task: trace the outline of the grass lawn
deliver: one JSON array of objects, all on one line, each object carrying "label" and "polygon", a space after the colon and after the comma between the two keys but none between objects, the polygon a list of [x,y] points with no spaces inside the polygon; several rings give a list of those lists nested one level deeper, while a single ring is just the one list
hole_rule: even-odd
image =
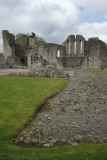
[{"label": "grass lawn", "polygon": [[22,127],[28,123],[32,118],[37,110],[37,108],[41,107],[44,102],[50,97],[60,90],[66,86],[67,82],[67,80],[61,79],[41,78],[11,77],[0,77],[0,160],[106,160],[107,156],[106,152],[107,146],[106,144],[99,145],[95,144],[85,145],[81,145],[73,147],[74,146],[66,146],[51,148],[28,148],[16,146],[12,145],[11,138],[16,136]]},{"label": "grass lawn", "polygon": [[107,70],[101,70],[93,68],[88,68],[88,71],[97,72],[107,72]]}]

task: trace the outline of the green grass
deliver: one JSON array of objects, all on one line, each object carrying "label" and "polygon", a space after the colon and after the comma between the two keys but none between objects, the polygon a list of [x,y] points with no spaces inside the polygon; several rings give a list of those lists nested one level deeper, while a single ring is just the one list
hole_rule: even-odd
[{"label": "green grass", "polygon": [[93,68],[88,68],[88,71],[95,72],[107,72],[107,70],[101,70]]},{"label": "green grass", "polygon": [[61,79],[39,78],[33,78],[7,77],[0,77],[0,160],[106,160],[107,155],[106,154],[107,145],[105,144],[99,145],[95,144],[85,145],[81,145],[73,147],[74,146],[66,146],[51,148],[28,148],[16,146],[12,144],[11,139],[11,138],[16,136],[22,127],[28,123],[32,118],[37,110],[37,108],[40,108],[45,101],[50,97],[60,90],[66,86],[67,82],[66,80]]}]

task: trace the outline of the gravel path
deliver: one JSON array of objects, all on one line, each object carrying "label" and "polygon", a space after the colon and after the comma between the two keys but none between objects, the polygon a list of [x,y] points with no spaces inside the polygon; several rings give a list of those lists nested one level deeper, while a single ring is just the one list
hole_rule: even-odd
[{"label": "gravel path", "polygon": [[103,143],[107,142],[106,133],[107,135],[107,123],[106,125],[107,119],[106,113],[107,105],[107,73],[97,72],[90,72],[83,70],[76,70],[75,73],[75,77],[71,79],[67,87],[55,97],[49,100],[42,110],[41,110],[31,123],[20,133],[15,141],[16,144],[18,144],[26,146],[45,147],[49,147],[59,145],[77,145],[80,143]]}]

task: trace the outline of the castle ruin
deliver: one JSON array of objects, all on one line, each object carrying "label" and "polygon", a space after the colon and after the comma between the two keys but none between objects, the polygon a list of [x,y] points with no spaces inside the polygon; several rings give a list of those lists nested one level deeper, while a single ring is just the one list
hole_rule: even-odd
[{"label": "castle ruin", "polygon": [[24,68],[25,66],[30,69],[34,69],[38,67],[42,67],[51,65],[54,66],[62,68],[89,68],[106,69],[107,67],[107,44],[97,38],[98,37],[88,39],[88,41],[86,41],[84,37],[80,35],[76,35],[76,38],[74,35],[70,35],[65,41],[62,45],[52,43],[48,43],[40,45],[35,45],[35,35],[33,32],[32,35],[25,35],[21,36],[18,40],[18,44],[15,40],[15,36],[7,31],[8,30],[4,30],[2,31],[3,41],[3,57],[0,57],[0,68],[16,68],[20,67]]}]

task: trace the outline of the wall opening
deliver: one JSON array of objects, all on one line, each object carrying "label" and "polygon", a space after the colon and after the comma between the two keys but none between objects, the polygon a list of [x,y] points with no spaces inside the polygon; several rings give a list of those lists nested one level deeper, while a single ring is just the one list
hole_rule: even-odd
[{"label": "wall opening", "polygon": [[70,54],[71,50],[71,44],[69,40],[68,42],[68,54]]},{"label": "wall opening", "polygon": [[74,43],[74,54],[76,54],[76,40]]},{"label": "wall opening", "polygon": [[61,57],[61,51],[59,50],[57,50],[57,57]]},{"label": "wall opening", "polygon": [[21,59],[21,62],[24,63],[24,59]]},{"label": "wall opening", "polygon": [[84,42],[80,41],[80,54],[84,53],[83,52],[83,43]]}]

